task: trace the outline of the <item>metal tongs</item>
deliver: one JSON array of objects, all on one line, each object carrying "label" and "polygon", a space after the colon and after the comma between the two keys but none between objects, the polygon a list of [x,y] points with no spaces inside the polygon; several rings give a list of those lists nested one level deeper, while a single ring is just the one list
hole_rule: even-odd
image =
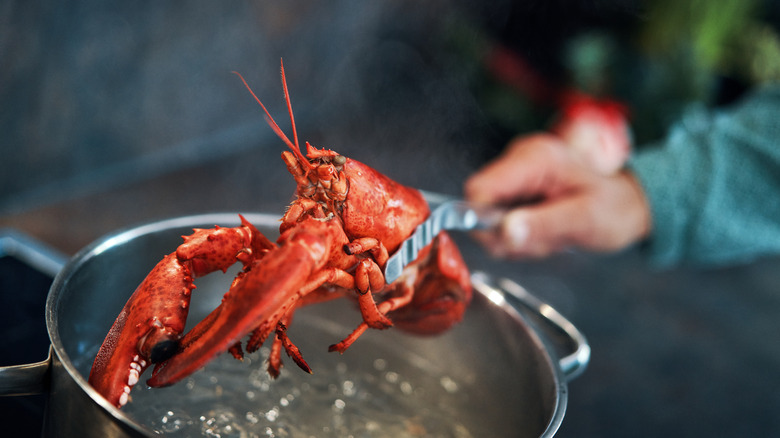
[{"label": "metal tongs", "polygon": [[387,284],[391,283],[399,277],[406,266],[415,260],[421,249],[430,243],[443,230],[452,230],[465,231],[481,229],[489,229],[497,225],[505,213],[505,210],[475,204],[442,195],[423,192],[431,207],[432,211],[428,219],[418,226],[413,234],[403,242],[399,248],[387,261],[384,274]]}]

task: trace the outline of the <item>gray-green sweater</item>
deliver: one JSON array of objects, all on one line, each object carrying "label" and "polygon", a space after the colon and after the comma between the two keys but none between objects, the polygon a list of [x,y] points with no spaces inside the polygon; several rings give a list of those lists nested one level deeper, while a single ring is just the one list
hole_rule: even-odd
[{"label": "gray-green sweater", "polygon": [[762,255],[780,252],[780,83],[757,88],[734,106],[716,111],[696,108],[688,112],[661,144],[643,149],[632,158],[629,165],[644,188],[651,206],[653,229],[645,248],[653,261],[661,265],[686,264],[708,265],[743,262]]}]

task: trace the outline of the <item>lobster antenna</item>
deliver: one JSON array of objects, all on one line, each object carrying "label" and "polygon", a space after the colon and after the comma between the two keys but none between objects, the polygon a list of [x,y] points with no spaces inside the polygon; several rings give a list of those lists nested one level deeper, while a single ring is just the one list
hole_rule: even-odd
[{"label": "lobster antenna", "polygon": [[294,117],[287,85],[286,80],[283,63],[283,59],[280,59],[280,65],[281,77],[283,86],[284,94],[290,118],[293,134],[293,138],[296,151],[300,154],[300,149]]},{"label": "lobster antenna", "polygon": [[[241,80],[252,96],[265,112],[267,122],[275,133],[295,154],[299,162],[309,167],[309,162],[301,153],[297,143],[297,134],[295,130],[295,126],[293,121],[293,132],[296,143],[291,142],[289,138],[284,133],[272,117],[267,109],[248,84],[242,75],[236,71],[232,71],[232,73],[236,74]],[[292,112],[289,97],[287,93],[286,82],[284,88],[289,111],[292,118]]]}]

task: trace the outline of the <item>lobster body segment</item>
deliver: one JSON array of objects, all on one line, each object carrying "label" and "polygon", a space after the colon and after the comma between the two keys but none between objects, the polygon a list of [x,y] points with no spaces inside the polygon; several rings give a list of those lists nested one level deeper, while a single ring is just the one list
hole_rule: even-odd
[{"label": "lobster body segment", "polygon": [[362,163],[349,159],[346,164],[348,175],[359,175],[361,178],[354,177],[350,180],[358,180],[361,184],[351,184],[342,213],[345,229],[349,236],[354,238],[371,236],[380,239],[390,253],[394,252],[400,245],[430,213],[428,204],[420,192],[400,184]]},{"label": "lobster body segment", "polygon": [[[245,347],[251,353],[272,337],[268,373],[277,377],[282,366],[281,351],[285,351],[302,370],[312,372],[286,331],[298,307],[343,297],[356,299],[363,321],[350,335],[329,350],[343,352],[369,328],[385,329],[394,325],[417,334],[437,334],[460,320],[472,297],[468,270],[453,241],[443,232],[393,284],[386,285],[382,269],[388,258],[431,212],[421,192],[400,184],[364,164],[327,149],[317,149],[306,142],[306,156],[300,150],[282,64],[282,80],[294,137],[289,140],[244,80],[245,85],[266,113],[268,123],[288,148],[281,157],[297,184],[296,197],[282,218],[279,237],[274,244],[241,216],[242,226],[231,228],[198,229],[152,270],[125,305],[108,334],[94,362],[88,381],[117,408],[127,403],[131,389],[151,362],[156,364],[148,385],[157,387],[174,384],[226,351],[241,359]],[[183,336],[193,278],[227,268],[239,261],[243,267],[222,300],[221,304]]]}]

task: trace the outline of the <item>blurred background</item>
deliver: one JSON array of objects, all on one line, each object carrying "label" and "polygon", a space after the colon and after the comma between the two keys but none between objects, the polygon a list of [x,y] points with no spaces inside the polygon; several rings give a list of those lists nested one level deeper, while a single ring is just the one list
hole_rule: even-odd
[{"label": "blurred background", "polygon": [[[261,110],[232,71],[241,72],[286,132],[290,133],[278,69],[283,58],[300,138],[364,162],[406,185],[459,196],[464,179],[501,151],[512,135],[546,128],[557,109],[550,96],[560,89],[576,88],[597,96],[615,98],[629,105],[637,149],[657,142],[686,107],[728,105],[753,86],[780,77],[780,8],[775,1],[702,1],[431,0],[336,1],[138,2],[112,4],[91,0],[29,2],[6,0],[0,6],[0,226],[23,232],[69,255],[112,230],[167,217],[215,211],[282,213],[296,187],[279,157],[284,147],[264,122]],[[775,375],[780,366],[780,259],[770,258],[732,267],[705,270],[688,267],[659,271],[648,265],[638,249],[611,256],[570,254],[536,262],[498,262],[466,240],[464,251],[471,266],[513,278],[566,315],[589,339],[594,353],[588,371],[571,383],[569,405],[559,437],[649,436],[769,436],[780,432],[780,380]]]}]

